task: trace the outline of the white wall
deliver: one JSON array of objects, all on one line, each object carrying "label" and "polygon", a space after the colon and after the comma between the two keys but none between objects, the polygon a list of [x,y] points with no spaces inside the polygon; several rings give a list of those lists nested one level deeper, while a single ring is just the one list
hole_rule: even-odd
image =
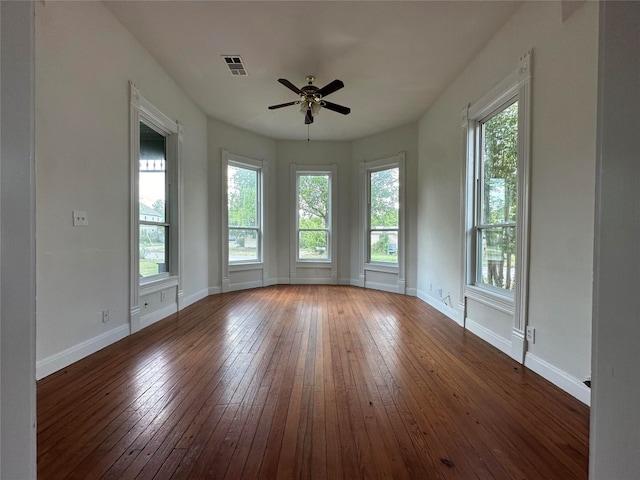
[{"label": "white wall", "polygon": [[0,219],[1,243],[0,266],[0,368],[0,479],[36,479],[36,396],[35,373],[35,256],[34,121],[34,47],[33,2],[0,2],[0,141],[0,200],[1,212]]},{"label": "white wall", "polygon": [[[208,225],[209,259],[209,293],[213,294],[222,292],[222,239],[221,235],[222,215],[222,184],[221,155],[222,150],[226,150],[230,153],[258,160],[266,160],[269,164],[269,184],[265,186],[265,191],[268,198],[268,205],[275,207],[277,200],[277,186],[276,141],[214,119],[208,118],[208,156],[209,170],[208,174],[209,190],[209,221]],[[265,233],[266,232],[264,255],[266,272],[265,284],[275,283],[278,276],[276,257],[278,240],[277,217],[275,210],[266,213]],[[250,277],[248,281],[257,280],[257,277]]]},{"label": "white wall", "polygon": [[590,478],[594,480],[625,480],[640,476],[640,416],[637,409],[640,404],[640,349],[637,344],[640,337],[638,278],[640,231],[640,194],[638,187],[640,176],[640,90],[638,82],[640,78],[640,2],[602,2],[600,6],[600,42],[597,185],[596,194],[596,228],[594,272],[593,333],[593,399],[591,412],[590,453]]},{"label": "white wall", "polygon": [[[47,374],[127,334],[129,310],[129,219],[130,189],[129,149],[129,80],[137,84],[141,94],[167,115],[181,122],[184,128],[183,156],[184,196],[184,269],[183,288],[185,301],[194,301],[207,294],[207,134],[206,117],[100,2],[37,2],[36,7],[36,105],[37,221],[37,354],[39,375]],[[89,227],[72,227],[72,209],[88,212]],[[110,309],[110,322],[102,324],[99,312]]]},{"label": "white wall", "polygon": [[[415,295],[417,282],[417,223],[418,202],[417,198],[418,186],[418,123],[414,123],[388,130],[375,135],[353,141],[351,147],[351,155],[354,166],[354,186],[357,181],[358,163],[390,157],[402,151],[406,153],[405,160],[405,230],[406,268],[405,276],[407,293]],[[359,271],[359,248],[360,236],[358,218],[356,217],[350,226],[351,230],[351,279],[357,279]],[[358,208],[360,191],[356,188],[351,188],[351,203]]]},{"label": "white wall", "polygon": [[[419,126],[418,290],[427,296],[431,285],[451,293],[455,301],[460,299],[461,254],[463,235],[461,219],[461,181],[463,174],[463,158],[461,130],[461,112],[465,106],[477,100],[517,66],[519,58],[533,48],[532,105],[530,286],[528,321],[536,330],[536,341],[527,354],[528,365],[588,402],[589,391],[580,383],[590,372],[591,292],[592,273],[596,90],[598,4],[587,2],[563,24],[560,2],[532,2],[523,5],[421,119]],[[478,310],[477,324],[502,337],[511,330],[511,318],[502,315],[504,326],[490,323],[491,312]],[[452,315],[458,314],[456,301]]]}]

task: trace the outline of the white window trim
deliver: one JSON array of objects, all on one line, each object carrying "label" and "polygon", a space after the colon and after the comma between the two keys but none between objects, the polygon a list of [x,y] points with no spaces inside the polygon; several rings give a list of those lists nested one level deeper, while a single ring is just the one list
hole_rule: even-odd
[{"label": "white window trim", "polygon": [[[337,284],[337,247],[338,229],[337,216],[334,211],[338,204],[337,171],[337,164],[323,165],[304,165],[292,163],[290,167],[290,202],[292,213],[291,221],[290,252],[290,283],[297,283],[297,269],[330,269],[330,280],[332,284]],[[329,213],[330,217],[329,248],[329,259],[320,261],[314,260],[298,260],[298,223],[297,200],[298,190],[297,179],[299,174],[315,174],[328,174],[330,179],[330,204]]]},{"label": "white window trim", "polygon": [[[527,318],[529,247],[530,173],[531,117],[531,92],[532,52],[528,51],[520,60],[518,67],[478,101],[463,110],[462,119],[462,133],[464,149],[464,168],[462,214],[464,221],[465,240],[463,244],[463,274],[461,280],[461,308],[466,318],[466,299],[473,299],[505,313],[513,314],[512,351],[511,356],[521,362],[524,360],[524,341]],[[516,231],[516,286],[513,296],[475,285],[476,255],[476,242],[474,230],[474,215],[475,163],[478,152],[477,137],[475,133],[480,121],[515,97],[518,102],[518,197]]]},{"label": "white window trim", "polygon": [[[181,283],[183,263],[182,243],[182,230],[179,225],[182,214],[182,174],[181,155],[183,135],[183,128],[179,122],[168,117],[141,95],[137,86],[130,81],[130,176],[131,180],[130,191],[130,328],[132,333],[141,329],[140,314],[140,297],[167,288],[176,287],[176,301],[179,310],[182,306],[183,293]],[[139,271],[139,188],[140,122],[144,123],[160,133],[166,136],[167,162],[167,173],[170,180],[169,198],[170,198],[168,215],[170,220],[169,237],[169,272],[140,280]]]},{"label": "white window trim", "polygon": [[[366,271],[397,274],[397,293],[406,293],[405,264],[406,253],[405,242],[405,152],[400,152],[396,155],[380,159],[360,162],[359,168],[360,198],[360,227],[361,236],[360,243],[360,264],[359,285],[366,288]],[[398,237],[398,263],[395,265],[368,261],[369,251],[369,240],[368,236],[369,230],[369,191],[370,187],[368,179],[369,172],[395,167],[399,167],[399,214]]]},{"label": "white window trim", "polygon": [[[268,161],[255,159],[235,154],[223,149],[221,153],[221,163],[222,173],[221,177],[222,207],[221,241],[222,247],[222,292],[230,291],[230,273],[238,271],[263,270],[262,278],[266,278],[266,269],[265,244],[268,209],[267,202],[268,197],[264,194],[268,179]],[[234,165],[243,168],[250,168],[258,171],[258,211],[259,219],[258,223],[259,235],[258,245],[259,245],[258,259],[234,262],[229,262],[228,240],[229,236],[228,219],[228,204],[227,191],[228,185],[227,174],[229,165]]]}]

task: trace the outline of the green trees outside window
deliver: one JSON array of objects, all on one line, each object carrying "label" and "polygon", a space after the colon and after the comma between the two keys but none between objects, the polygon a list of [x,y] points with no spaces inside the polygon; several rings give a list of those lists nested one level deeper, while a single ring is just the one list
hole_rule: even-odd
[{"label": "green trees outside window", "polygon": [[229,234],[229,262],[256,261],[260,260],[260,221],[259,198],[259,171],[255,169],[228,164],[227,173],[228,230]]},{"label": "green trees outside window", "polygon": [[503,289],[513,290],[515,286],[517,193],[518,121],[518,102],[515,102],[495,114],[481,124],[481,137],[482,153],[480,169],[479,216],[477,228],[478,256],[477,281]]},{"label": "green trees outside window", "polygon": [[330,227],[330,175],[326,173],[299,173],[297,181],[297,190],[298,260],[316,260],[325,261],[330,259],[329,243]]},{"label": "green trees outside window", "polygon": [[398,236],[399,214],[399,167],[393,167],[375,171],[371,171],[369,175],[369,257],[370,262],[398,263]]}]

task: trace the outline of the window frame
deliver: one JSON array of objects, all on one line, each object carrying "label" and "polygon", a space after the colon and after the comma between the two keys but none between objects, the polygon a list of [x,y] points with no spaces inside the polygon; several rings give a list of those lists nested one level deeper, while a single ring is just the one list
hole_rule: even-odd
[{"label": "window frame", "polygon": [[[360,213],[360,268],[358,284],[362,287],[383,289],[400,293],[406,293],[406,251],[405,198],[406,184],[405,180],[406,172],[406,153],[402,151],[395,155],[374,160],[360,162],[359,169]],[[398,262],[395,264],[379,262],[370,262],[369,252],[370,234],[370,218],[369,214],[370,192],[370,171],[378,171],[394,167],[399,167],[399,209],[397,250],[398,254]],[[397,276],[394,285],[373,283],[367,279],[370,271],[374,276],[378,274],[389,274]]]},{"label": "window frame", "polygon": [[[365,167],[365,183],[366,209],[365,216],[366,220],[365,247],[365,264],[369,267],[386,267],[397,268],[400,263],[400,251],[404,249],[400,239],[400,226],[402,215],[402,204],[401,197],[403,179],[401,173],[400,161],[398,157],[394,157],[380,161],[368,162]],[[398,224],[395,229],[385,228],[377,228],[375,230],[371,224],[371,177],[373,173],[392,169],[398,169]],[[388,232],[396,232],[396,262],[371,261],[371,235],[373,231]]]},{"label": "window frame", "polygon": [[[318,283],[331,284],[338,284],[337,262],[338,254],[337,247],[338,233],[338,220],[334,210],[338,204],[338,168],[336,163],[320,165],[312,165],[291,163],[289,170],[290,237],[289,246],[290,257],[289,264],[289,281],[293,284],[314,284]],[[329,220],[330,230],[328,244],[330,255],[328,260],[304,259],[298,261],[298,214],[297,210],[298,198],[298,172],[311,174],[328,173],[330,178]]]},{"label": "window frame", "polygon": [[[168,117],[141,94],[135,83],[129,82],[130,91],[129,102],[130,180],[130,324],[132,333],[141,329],[140,314],[140,297],[174,287],[177,293],[176,297],[179,310],[183,294],[181,282],[183,264],[181,220],[182,216],[182,152],[183,130],[181,123]],[[147,277],[140,277],[140,253],[139,249],[140,235],[139,179],[140,167],[140,126],[141,122],[165,137],[165,150],[167,194],[165,201],[165,214],[169,224],[166,255],[168,267],[166,272]]]},{"label": "window frame", "polygon": [[[333,239],[333,234],[332,230],[334,213],[333,215],[334,202],[333,198],[335,187],[333,183],[334,176],[332,170],[320,167],[304,168],[296,169],[295,176],[295,201],[294,205],[295,229],[295,262],[307,264],[312,263],[327,264],[331,264],[334,256]],[[325,228],[300,228],[299,213],[299,189],[301,176],[328,176],[328,194],[327,203],[328,217]],[[300,257],[300,233],[303,231],[320,231],[325,232],[327,239],[327,258],[313,259],[305,259]]]},{"label": "window frame", "polygon": [[[226,150],[222,150],[222,227],[223,263],[226,267],[227,279],[228,277],[228,271],[241,270],[243,266],[259,266],[264,264],[264,241],[265,235],[264,231],[265,201],[264,188],[267,166],[265,160],[257,160],[231,153]],[[229,232],[233,229],[229,226],[228,213],[228,169],[229,165],[257,172],[257,189],[256,193],[257,211],[257,216],[256,227],[233,227],[234,229],[239,228],[245,230],[256,230],[257,234],[257,258],[253,259],[233,261],[229,260],[229,251],[228,246]]]},{"label": "window frame", "polygon": [[[514,317],[514,334],[524,337],[528,291],[530,183],[531,103],[531,93],[532,52],[528,51],[520,60],[518,67],[475,103],[466,107],[462,115],[462,130],[465,172],[463,189],[462,216],[464,223],[465,239],[462,252],[463,264],[461,308],[466,313],[466,298],[470,298]],[[518,138],[516,235],[515,287],[512,293],[505,289],[478,282],[478,236],[479,218],[480,200],[478,166],[481,159],[480,130],[483,122],[510,105],[514,101],[518,101]]]}]

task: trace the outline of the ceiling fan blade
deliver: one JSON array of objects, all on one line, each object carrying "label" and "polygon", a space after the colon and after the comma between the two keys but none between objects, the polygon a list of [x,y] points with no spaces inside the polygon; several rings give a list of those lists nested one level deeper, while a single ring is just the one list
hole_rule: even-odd
[{"label": "ceiling fan blade", "polygon": [[277,80],[279,81],[278,82],[285,86],[299,95],[302,94],[302,91],[292,83],[285,79],[281,78]]},{"label": "ceiling fan blade", "polygon": [[289,106],[295,105],[299,103],[299,101],[291,101],[293,102],[289,102],[281,104],[269,106],[268,109],[276,109]]},{"label": "ceiling fan blade", "polygon": [[306,111],[305,118],[305,124],[308,125],[312,123],[313,123],[314,119],[312,115],[311,111],[310,109]]},{"label": "ceiling fan blade", "polygon": [[344,87],[344,83],[340,80],[336,79],[328,84],[321,88],[317,93],[323,97],[324,97]]},{"label": "ceiling fan blade", "polygon": [[352,110],[348,107],[343,106],[331,102],[323,101],[323,107],[328,109],[342,114],[345,115],[349,114]]}]

